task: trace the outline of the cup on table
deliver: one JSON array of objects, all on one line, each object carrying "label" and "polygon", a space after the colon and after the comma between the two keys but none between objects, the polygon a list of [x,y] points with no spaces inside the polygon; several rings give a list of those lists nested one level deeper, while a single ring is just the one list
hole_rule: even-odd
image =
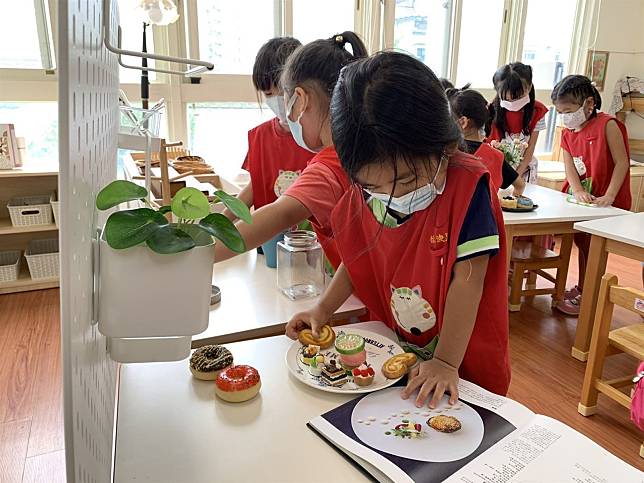
[{"label": "cup on table", "polygon": [[281,232],[272,239],[261,245],[265,258],[266,265],[270,268],[277,268],[277,243],[283,240],[284,232]]}]

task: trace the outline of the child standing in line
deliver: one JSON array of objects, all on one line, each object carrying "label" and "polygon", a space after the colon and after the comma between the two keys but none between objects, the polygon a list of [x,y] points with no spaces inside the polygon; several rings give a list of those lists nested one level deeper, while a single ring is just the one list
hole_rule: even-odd
[{"label": "child standing in line", "polygon": [[344,67],[333,96],[331,107],[333,138],[342,166],[354,183],[336,205],[331,216],[333,232],[342,263],[329,287],[313,309],[295,315],[287,324],[287,335],[293,339],[307,325],[316,333],[353,291],[366,304],[374,320],[381,320],[397,333],[403,348],[426,359],[411,371],[402,398],[408,398],[419,389],[415,405],[436,406],[447,391],[451,405],[457,400],[459,375],[498,394],[506,394],[510,379],[508,348],[507,273],[505,258],[496,254],[505,250],[502,215],[496,194],[491,192],[488,172],[477,159],[458,150],[461,135],[439,81],[429,68],[411,56],[395,52],[383,52]]},{"label": "child standing in line", "polygon": [[[252,78],[255,89],[264,96],[265,101],[276,117],[259,125],[248,132],[248,151],[242,167],[250,173],[250,182],[241,192],[238,197],[248,206],[258,209],[275,201],[299,176],[315,153],[296,144],[288,128],[283,100],[283,94],[279,86],[279,79],[284,65],[289,55],[302,44],[297,40],[289,37],[278,37],[270,40],[261,47],[257,54],[253,68]],[[224,214],[232,220],[235,216],[227,209]]]},{"label": "child standing in line", "polygon": [[[567,129],[563,131],[561,145],[563,149],[566,179],[563,190],[571,194],[580,202],[594,203],[600,206],[615,206],[629,211],[631,204],[628,137],[625,125],[615,118],[599,111],[601,104],[600,94],[587,77],[579,75],[570,75],[561,80],[553,90],[551,98]],[[563,300],[555,307],[567,315],[577,316],[579,312],[590,242],[590,234],[575,233],[575,243],[578,248],[579,266],[579,278],[577,286],[566,292]]]},{"label": "child standing in line", "polygon": [[472,154],[480,159],[490,172],[492,183],[497,188],[505,189],[510,186],[514,186],[514,196],[520,196],[525,188],[525,181],[520,177],[515,169],[506,161],[503,153],[484,142],[485,135],[484,128],[489,118],[486,99],[478,92],[466,86],[462,89],[450,88],[445,91],[453,113],[463,132],[465,152]]},{"label": "child standing in line", "polygon": [[537,183],[537,174],[538,162],[534,154],[539,132],[546,128],[545,119],[548,109],[540,102],[535,100],[535,91],[532,81],[532,67],[519,62],[515,62],[499,68],[493,77],[493,83],[497,94],[490,106],[491,123],[487,141],[493,140],[510,143],[517,139],[521,142],[527,143],[522,159],[517,166],[513,166],[526,182]]},{"label": "child standing in line", "polygon": [[[317,152],[307,167],[289,189],[274,202],[255,211],[252,216],[252,224],[239,223],[238,228],[249,250],[254,248],[301,221],[309,218],[328,259],[335,269],[340,263],[333,239],[329,217],[332,210],[349,185],[349,179],[341,169],[333,169],[340,166],[332,141],[329,110],[331,95],[341,69],[353,60],[367,55],[366,48],[355,32],[347,31],[327,39],[316,40],[298,49],[289,57],[281,77],[281,85],[283,89],[286,118],[295,143],[308,150]],[[219,243],[214,251],[217,263],[237,255]],[[348,43],[352,52],[345,49]]]}]

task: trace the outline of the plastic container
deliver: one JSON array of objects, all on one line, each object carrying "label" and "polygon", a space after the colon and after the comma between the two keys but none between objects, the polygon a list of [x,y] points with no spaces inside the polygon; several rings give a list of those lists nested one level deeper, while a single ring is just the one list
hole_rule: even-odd
[{"label": "plastic container", "polygon": [[324,271],[324,255],[321,247],[314,232],[303,230],[288,232],[284,235],[284,240],[277,243],[278,288],[291,300],[295,300],[319,296],[324,289],[325,278]]},{"label": "plastic container", "polygon": [[4,251],[0,252],[0,283],[12,282],[17,280],[20,268],[21,256],[21,251],[17,250],[10,251]]},{"label": "plastic container", "polygon": [[36,280],[55,279],[59,277],[60,268],[59,263],[59,244],[58,239],[46,239],[42,240],[34,240],[30,241],[25,254],[32,280]]},{"label": "plastic container", "polygon": [[36,196],[18,197],[11,199],[7,205],[13,227],[41,225],[53,224],[53,218],[51,202],[55,197],[52,195],[38,195]]},{"label": "plastic container", "polygon": [[261,245],[263,254],[264,254],[266,266],[270,268],[277,268],[277,244],[283,240],[285,233],[280,233],[272,239],[265,243]]}]

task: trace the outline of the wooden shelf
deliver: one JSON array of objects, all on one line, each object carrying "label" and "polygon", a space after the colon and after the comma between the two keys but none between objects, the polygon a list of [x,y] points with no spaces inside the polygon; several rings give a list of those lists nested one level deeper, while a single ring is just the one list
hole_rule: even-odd
[{"label": "wooden shelf", "polygon": [[58,176],[58,163],[42,163],[38,164],[34,163],[27,163],[22,167],[6,170],[0,170],[0,178],[36,177],[43,176]]},{"label": "wooden shelf", "polygon": [[40,232],[55,231],[59,229],[55,224],[39,225],[23,226],[19,227],[15,227],[11,224],[11,220],[8,218],[0,218],[0,235]]},{"label": "wooden shelf", "polygon": [[52,279],[32,280],[29,272],[27,262],[23,259],[21,262],[21,270],[17,281],[0,283],[0,294],[4,294],[28,291],[55,288],[59,286],[59,278]]}]

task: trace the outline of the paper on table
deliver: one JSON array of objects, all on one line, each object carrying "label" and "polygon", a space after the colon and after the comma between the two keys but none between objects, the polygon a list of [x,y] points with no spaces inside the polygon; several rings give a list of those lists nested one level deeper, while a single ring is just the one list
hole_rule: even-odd
[{"label": "paper on table", "polygon": [[575,195],[568,195],[566,199],[567,201],[571,203],[589,207],[597,207],[597,204],[593,203],[588,203],[579,201],[573,196]]},{"label": "paper on table", "polygon": [[459,396],[463,401],[472,403],[489,410],[501,416],[517,428],[525,425],[536,415],[526,407],[510,399],[490,392],[470,382],[460,379],[458,388],[459,392]]}]

